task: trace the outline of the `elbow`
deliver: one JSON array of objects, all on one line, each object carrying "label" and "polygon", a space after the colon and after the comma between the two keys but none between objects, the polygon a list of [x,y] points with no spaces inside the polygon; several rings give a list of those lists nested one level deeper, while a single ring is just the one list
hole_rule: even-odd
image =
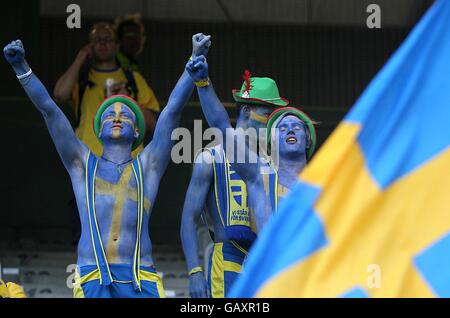
[{"label": "elbow", "polygon": [[69,101],[71,96],[70,97],[70,93],[65,92],[65,91],[56,85],[54,90],[53,93],[53,97],[55,101],[61,103]]},{"label": "elbow", "polygon": [[40,111],[43,117],[46,122],[50,122],[53,121],[56,115],[56,112],[50,108],[45,108],[41,110]]}]

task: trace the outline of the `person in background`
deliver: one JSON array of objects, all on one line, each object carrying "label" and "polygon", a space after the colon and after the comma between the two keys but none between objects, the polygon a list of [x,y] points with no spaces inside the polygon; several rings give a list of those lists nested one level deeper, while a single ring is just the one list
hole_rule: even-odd
[{"label": "person in background", "polygon": [[[61,103],[71,101],[77,119],[76,135],[82,141],[98,156],[102,154],[102,147],[92,129],[92,123],[98,106],[109,96],[117,94],[125,94],[136,100],[143,109],[146,122],[146,131],[153,132],[156,122],[156,116],[160,110],[159,104],[152,90],[140,74],[120,66],[116,58],[119,46],[113,26],[105,22],[101,22],[94,25],[89,34],[89,44],[81,49],[72,65],[57,81],[53,94],[56,101]],[[133,158],[143,149],[142,145],[133,152]]]},{"label": "person in background", "polygon": [[131,69],[132,71],[139,72],[139,67],[137,62],[137,58],[142,52],[146,38],[145,35],[145,28],[143,24],[140,20],[140,15],[138,14],[115,18],[115,28],[118,40],[120,46],[119,51],[117,54],[117,58],[121,67]]}]

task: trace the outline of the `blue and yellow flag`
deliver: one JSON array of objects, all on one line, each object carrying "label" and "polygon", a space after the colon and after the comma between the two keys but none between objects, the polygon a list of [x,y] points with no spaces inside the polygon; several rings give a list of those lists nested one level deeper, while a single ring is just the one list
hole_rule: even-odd
[{"label": "blue and yellow flag", "polygon": [[336,129],[316,156],[299,177],[299,182],[279,207],[279,211],[261,234],[250,255],[242,275],[232,290],[231,297],[450,297],[450,0],[442,0],[435,3],[416,26],[407,39],[375,78],[340,125]]}]

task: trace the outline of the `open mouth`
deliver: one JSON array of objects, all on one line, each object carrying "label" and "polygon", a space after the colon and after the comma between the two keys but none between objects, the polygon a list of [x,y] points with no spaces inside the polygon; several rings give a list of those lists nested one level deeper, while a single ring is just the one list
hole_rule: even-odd
[{"label": "open mouth", "polygon": [[296,138],[291,136],[292,137],[288,137],[286,140],[286,143],[290,144],[294,144],[298,141],[297,140]]},{"label": "open mouth", "polygon": [[124,127],[120,124],[113,124],[112,127],[112,129],[121,129]]}]

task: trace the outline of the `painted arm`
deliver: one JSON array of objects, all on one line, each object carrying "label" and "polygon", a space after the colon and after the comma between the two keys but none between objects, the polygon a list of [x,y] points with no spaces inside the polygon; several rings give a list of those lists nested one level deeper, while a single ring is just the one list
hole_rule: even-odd
[{"label": "painted arm", "polygon": [[[205,57],[199,56],[187,64],[186,69],[194,82],[208,79],[209,85],[197,88],[198,94],[204,115],[210,127],[218,128],[223,136],[223,146],[234,168],[245,182],[254,180],[259,173],[259,167],[256,152],[251,149],[245,142],[245,131],[241,129],[233,129],[227,112],[217,96],[214,89],[208,74],[208,65]],[[233,141],[233,144],[228,147],[227,142]]]},{"label": "painted arm", "polygon": [[[214,89],[208,74],[208,64],[204,56],[199,56],[191,61],[186,65],[186,69],[194,82],[208,79],[209,85],[201,87],[197,89],[202,109],[209,126],[219,129],[223,138],[222,144],[231,163],[238,173],[246,182],[255,179],[259,173],[259,169],[256,151],[247,145],[245,141],[246,133],[243,129],[233,129],[227,112],[217,96]],[[231,140],[234,144],[227,145]]]},{"label": "painted arm", "polygon": [[[168,164],[170,156],[170,152],[173,145],[173,141],[171,137],[173,130],[179,126],[182,110],[193,92],[194,85],[185,69],[177,83],[170,96],[167,104],[159,116],[156,126],[153,138],[150,144],[146,146],[140,155],[147,164],[147,169],[155,172],[160,179]],[[205,36],[202,34],[197,34],[192,37],[193,47],[193,51],[192,56],[194,57],[201,53],[206,54],[210,45],[210,36]]]},{"label": "painted arm", "polygon": [[[76,161],[82,158],[87,153],[87,149],[76,136],[68,120],[60,109],[51,98],[44,86],[32,72],[30,75],[20,79],[20,81],[25,91],[35,106],[42,114],[52,139],[61,158],[66,168],[70,173],[75,166]],[[4,49],[4,56],[13,68],[17,76],[26,74],[31,71],[25,59],[25,51],[21,41],[17,40],[10,43]]]},{"label": "painted arm", "polygon": [[[205,206],[213,175],[211,154],[205,151],[196,158],[190,183],[187,191],[182,215],[180,232],[183,249],[187,264],[188,272],[194,268],[201,265],[198,255],[198,246],[197,227],[196,225]],[[208,297],[209,289],[208,291],[206,280],[202,271],[189,276],[189,282],[190,296],[193,298],[203,298]]]},{"label": "painted arm", "polygon": [[[264,190],[263,181],[260,172],[260,161],[256,153],[256,147],[249,147],[245,141],[246,135],[244,130],[232,128],[228,114],[216,94],[208,74],[208,64],[205,57],[199,56],[186,65],[186,69],[194,82],[208,79],[209,85],[197,89],[202,109],[210,127],[218,128],[221,132],[223,137],[223,146],[229,159],[231,160],[231,164],[246,184],[248,189],[250,205],[254,208],[257,228],[259,232],[268,219],[271,213],[271,208],[270,201]],[[227,145],[227,141],[233,141],[233,145]],[[228,152],[232,149],[232,153]]]}]

